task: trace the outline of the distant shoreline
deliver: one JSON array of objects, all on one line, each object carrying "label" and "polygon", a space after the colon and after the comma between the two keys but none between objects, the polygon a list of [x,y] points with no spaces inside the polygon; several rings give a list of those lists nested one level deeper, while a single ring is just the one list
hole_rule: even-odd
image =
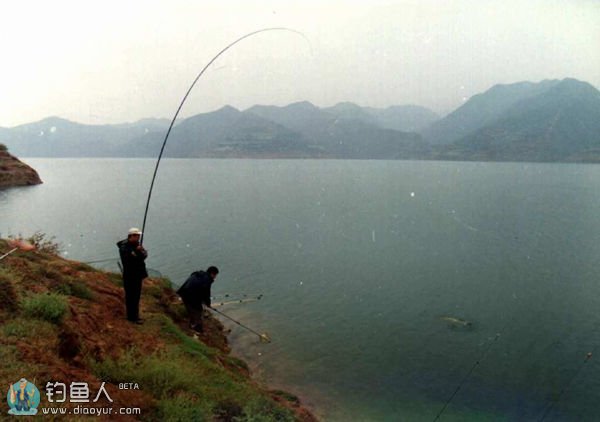
[{"label": "distant shoreline", "polygon": [[[557,161],[533,160],[482,160],[463,158],[441,158],[437,159],[431,158],[353,158],[331,157],[277,157],[273,156],[239,157],[208,156],[206,157],[164,157],[163,160],[246,160],[283,160],[287,161],[296,160],[329,161],[403,161],[446,162],[483,163],[513,163],[536,164],[600,164],[600,158],[588,160]],[[56,157],[40,156],[21,156],[21,160],[36,159],[61,160],[65,159],[70,160],[155,160],[158,157],[105,157],[75,156]]]}]

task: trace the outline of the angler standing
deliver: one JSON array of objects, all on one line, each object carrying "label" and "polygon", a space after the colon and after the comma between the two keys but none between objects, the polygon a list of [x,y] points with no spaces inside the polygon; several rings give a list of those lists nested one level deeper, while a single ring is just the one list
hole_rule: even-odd
[{"label": "angler standing", "polygon": [[214,266],[210,266],[206,271],[197,271],[191,274],[181,287],[177,290],[177,294],[182,298],[188,312],[190,319],[190,328],[200,333],[203,333],[203,305],[211,307],[211,287],[219,272],[218,268]]},{"label": "angler standing", "polygon": [[142,324],[143,320],[139,316],[139,304],[142,287],[142,280],[148,276],[144,260],[147,258],[147,252],[140,243],[140,237],[142,233],[138,228],[130,228],[127,239],[122,240],[117,243],[123,267],[123,280],[125,296],[127,318],[131,323]]}]

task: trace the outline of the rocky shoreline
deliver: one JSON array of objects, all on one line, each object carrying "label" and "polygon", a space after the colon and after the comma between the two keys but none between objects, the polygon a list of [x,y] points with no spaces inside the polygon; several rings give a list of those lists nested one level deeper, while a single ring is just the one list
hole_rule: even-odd
[{"label": "rocky shoreline", "polygon": [[0,144],[0,189],[11,187],[36,185],[43,183],[38,174],[35,170],[9,153],[4,145]]}]

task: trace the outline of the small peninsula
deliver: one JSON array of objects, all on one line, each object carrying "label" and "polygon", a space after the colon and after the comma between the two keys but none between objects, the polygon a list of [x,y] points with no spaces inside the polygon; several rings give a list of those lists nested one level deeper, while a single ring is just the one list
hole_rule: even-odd
[{"label": "small peninsula", "polygon": [[0,189],[19,186],[25,186],[41,184],[42,182],[37,172],[32,168],[9,153],[5,145],[0,144]]}]

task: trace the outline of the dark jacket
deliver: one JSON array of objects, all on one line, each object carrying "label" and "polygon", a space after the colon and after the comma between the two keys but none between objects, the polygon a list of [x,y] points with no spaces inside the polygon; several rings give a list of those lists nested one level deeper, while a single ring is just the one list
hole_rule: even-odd
[{"label": "dark jacket", "polygon": [[184,302],[196,308],[200,308],[202,304],[209,306],[211,305],[211,287],[214,280],[209,274],[204,271],[198,271],[191,274],[181,287],[177,290],[177,294],[181,297]]},{"label": "dark jacket", "polygon": [[123,267],[123,279],[142,279],[148,277],[145,262],[144,262],[147,256],[147,252],[137,250],[137,245],[130,242],[126,239],[120,241],[117,243]]}]

